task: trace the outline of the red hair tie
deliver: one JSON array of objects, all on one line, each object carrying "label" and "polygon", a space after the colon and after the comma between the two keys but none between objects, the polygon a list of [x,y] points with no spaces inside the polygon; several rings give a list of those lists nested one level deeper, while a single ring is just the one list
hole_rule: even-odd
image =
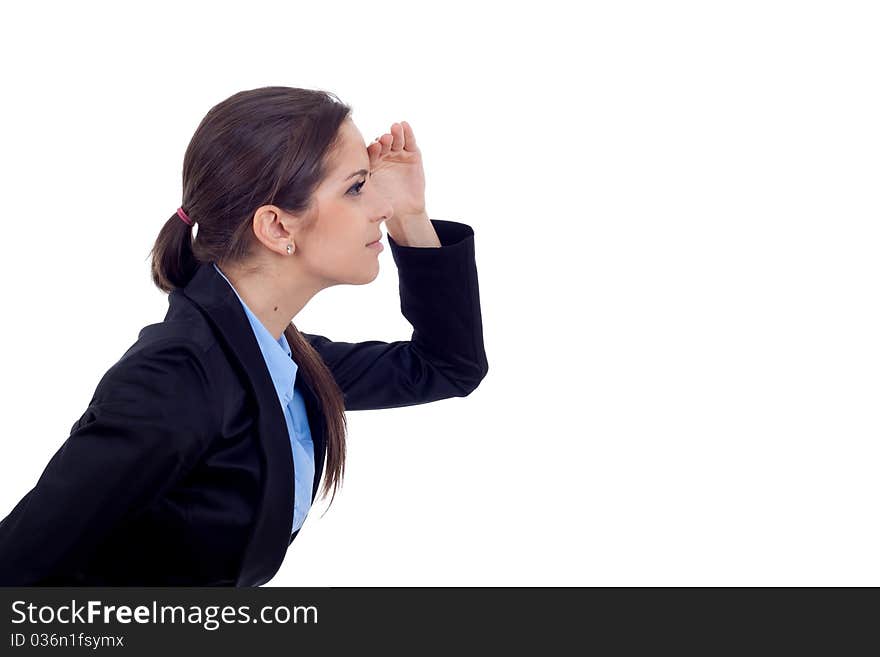
[{"label": "red hair tie", "polygon": [[191,226],[194,225],[192,221],[184,211],[182,207],[181,207],[177,209],[177,213],[184,222]]}]

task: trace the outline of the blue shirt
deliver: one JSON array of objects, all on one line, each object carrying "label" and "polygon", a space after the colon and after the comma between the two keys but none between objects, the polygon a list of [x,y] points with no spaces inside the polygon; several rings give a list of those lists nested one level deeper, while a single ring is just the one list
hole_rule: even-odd
[{"label": "blue shirt", "polygon": [[294,387],[298,366],[292,358],[292,353],[284,333],[276,340],[257,317],[250,310],[223,272],[213,263],[214,267],[232,288],[242,305],[255,335],[277,393],[286,421],[293,455],[295,492],[293,520],[291,533],[301,527],[311,506],[313,483],[315,469],[313,444],[304,401],[300,392]]}]

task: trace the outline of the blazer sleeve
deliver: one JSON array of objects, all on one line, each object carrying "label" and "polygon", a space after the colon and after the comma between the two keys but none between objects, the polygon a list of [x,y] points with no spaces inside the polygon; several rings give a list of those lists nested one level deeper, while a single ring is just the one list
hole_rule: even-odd
[{"label": "blazer sleeve", "polygon": [[104,375],[86,412],[73,426],[69,437],[53,456],[38,481],[0,524],[0,586],[38,586],[41,580],[77,567],[122,520],[148,507],[196,463],[206,449],[210,436],[212,400],[206,370],[198,355],[198,347],[183,345],[179,340],[152,345],[120,360]]},{"label": "blazer sleeve", "polygon": [[469,225],[452,221],[431,219],[441,243],[441,247],[416,247],[399,245],[388,235],[391,252],[398,270],[401,312],[414,328],[410,340],[390,342],[374,340],[354,343],[331,340],[321,335],[301,333],[321,356],[343,392],[346,410],[384,409],[425,403],[447,398],[468,396],[488,373],[488,363],[484,347],[473,230]]}]

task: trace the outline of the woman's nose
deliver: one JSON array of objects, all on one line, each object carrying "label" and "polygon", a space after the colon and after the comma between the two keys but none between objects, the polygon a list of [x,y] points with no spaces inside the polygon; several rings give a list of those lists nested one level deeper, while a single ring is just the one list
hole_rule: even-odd
[{"label": "woman's nose", "polygon": [[381,221],[391,219],[393,215],[393,207],[389,199],[385,199],[384,204],[380,208],[380,212],[379,216]]}]

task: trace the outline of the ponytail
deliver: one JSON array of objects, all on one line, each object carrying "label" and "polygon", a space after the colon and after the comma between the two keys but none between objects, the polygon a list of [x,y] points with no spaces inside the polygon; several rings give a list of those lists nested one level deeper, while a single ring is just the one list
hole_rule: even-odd
[{"label": "ponytail", "polygon": [[183,287],[189,282],[197,270],[199,263],[194,255],[193,246],[194,239],[192,223],[187,223],[188,217],[181,208],[178,212],[171,216],[162,227],[151,251],[152,260],[151,271],[152,279],[155,285],[164,291],[170,293],[173,289]]}]

